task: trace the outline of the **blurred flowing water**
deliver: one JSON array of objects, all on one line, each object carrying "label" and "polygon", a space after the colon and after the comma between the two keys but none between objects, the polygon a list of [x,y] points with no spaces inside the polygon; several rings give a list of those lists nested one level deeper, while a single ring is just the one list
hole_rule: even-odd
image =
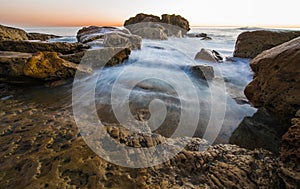
[{"label": "blurred flowing water", "polygon": [[[222,119],[221,131],[212,129],[211,132],[217,132],[218,136],[215,143],[227,143],[233,131],[246,116],[252,116],[256,110],[247,103],[238,103],[237,99],[245,99],[243,92],[244,88],[252,79],[252,73],[250,68],[248,59],[232,58],[235,42],[238,34],[244,31],[243,29],[231,28],[192,28],[191,33],[207,33],[213,40],[202,40],[199,38],[170,38],[165,41],[147,40],[143,40],[142,50],[132,51],[129,59],[121,65],[115,67],[105,68],[99,71],[99,76],[93,75],[82,80],[79,92],[84,97],[85,88],[88,91],[92,86],[91,80],[97,80],[95,90],[95,102],[99,117],[102,122],[109,124],[119,122],[114,114],[113,105],[120,109],[128,106],[133,117],[140,121],[149,121],[156,111],[163,113],[164,111],[158,109],[151,112],[151,103],[156,99],[165,106],[160,108],[167,111],[165,118],[159,122],[160,126],[151,126],[151,130],[167,136],[171,135],[180,121],[180,116],[183,110],[192,111],[199,108],[199,114],[195,117],[187,117],[190,119],[197,119],[198,125],[194,135],[202,138],[209,122],[216,123],[214,119]],[[39,103],[47,103],[49,107],[70,106],[71,108],[72,85],[53,88],[38,88],[28,89],[26,98],[31,99]],[[33,32],[39,32],[50,33],[65,36],[51,41],[76,42],[76,31],[80,28],[30,28],[26,31]],[[201,47],[218,51],[223,57],[231,57],[222,63],[212,63],[194,60],[195,55],[201,50]],[[215,79],[212,81],[205,81],[198,78],[192,73],[190,67],[196,65],[208,65],[213,67],[215,72]],[[220,112],[223,107],[224,115],[217,116],[212,116],[211,113]],[[185,120],[185,129],[189,130],[189,120]],[[88,102],[94,99],[87,99],[81,98],[80,101],[84,101]],[[201,107],[194,107],[199,104]],[[129,98],[125,98],[127,93]]]}]

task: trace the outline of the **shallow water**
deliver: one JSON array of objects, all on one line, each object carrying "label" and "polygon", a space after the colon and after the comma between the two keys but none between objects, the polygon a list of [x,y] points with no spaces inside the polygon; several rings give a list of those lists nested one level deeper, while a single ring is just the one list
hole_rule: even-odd
[{"label": "shallow water", "polygon": [[[213,29],[193,28],[191,32],[206,33],[214,40],[204,41],[199,38],[170,38],[165,41],[143,40],[142,50],[132,52],[128,61],[119,66],[103,69],[89,78],[79,79],[76,91],[81,98],[73,99],[73,104],[80,103],[90,104],[94,101],[101,121],[107,123],[119,123],[131,125],[147,123],[151,131],[168,136],[173,134],[179,123],[183,123],[184,130],[193,130],[196,123],[194,135],[206,138],[210,143],[227,143],[232,132],[246,116],[252,116],[256,109],[247,104],[238,104],[233,98],[244,98],[243,89],[253,79],[248,59],[233,58],[233,61],[226,61],[220,64],[198,61],[194,61],[194,57],[201,48],[213,49],[219,52],[225,57],[232,57],[235,41],[241,30],[229,28]],[[71,106],[72,86],[65,86],[53,89],[31,89],[27,94],[32,99],[37,100],[41,103],[47,103],[51,106]],[[213,67],[215,72],[215,80],[207,82],[194,76],[189,67],[195,65],[208,65]],[[77,28],[60,28],[56,30],[52,28],[51,33],[69,35],[69,36],[53,40],[71,42],[76,40],[74,34]],[[86,93],[95,87],[95,98],[89,99]],[[44,30],[30,29],[29,31],[35,32]],[[44,31],[51,32],[45,29]]]}]

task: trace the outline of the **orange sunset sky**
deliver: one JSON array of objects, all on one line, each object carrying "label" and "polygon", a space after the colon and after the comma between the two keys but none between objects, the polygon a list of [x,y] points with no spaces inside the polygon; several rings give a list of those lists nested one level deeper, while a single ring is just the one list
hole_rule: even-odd
[{"label": "orange sunset sky", "polygon": [[164,13],[171,14],[179,14],[188,19],[192,26],[266,26],[289,27],[300,27],[300,20],[298,4],[296,0],[275,1],[261,0],[242,1],[240,0],[216,0],[212,1],[190,0],[187,1],[179,0],[111,0],[107,1],[101,0],[0,0],[1,4],[0,9],[0,24],[23,26],[76,26],[99,25],[113,25],[115,26],[122,25],[126,19],[141,12],[159,15]]}]

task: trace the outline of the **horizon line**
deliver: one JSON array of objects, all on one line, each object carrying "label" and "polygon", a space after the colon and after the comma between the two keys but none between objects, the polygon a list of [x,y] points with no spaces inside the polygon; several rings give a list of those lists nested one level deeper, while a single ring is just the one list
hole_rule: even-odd
[{"label": "horizon line", "polygon": [[[107,24],[94,23],[86,24],[48,24],[50,25],[44,24],[26,24],[18,23],[20,24],[6,23],[0,23],[0,25],[5,25],[15,27],[30,27],[28,28],[35,27],[78,27],[97,26],[109,26],[122,27],[125,25],[121,24],[115,24],[117,23]],[[231,25],[233,24],[226,25],[218,24],[214,25],[200,24],[193,24],[189,26],[192,27],[219,27],[238,28],[240,27],[245,28],[299,28],[300,30],[300,25],[266,25],[262,24],[254,25]]]}]

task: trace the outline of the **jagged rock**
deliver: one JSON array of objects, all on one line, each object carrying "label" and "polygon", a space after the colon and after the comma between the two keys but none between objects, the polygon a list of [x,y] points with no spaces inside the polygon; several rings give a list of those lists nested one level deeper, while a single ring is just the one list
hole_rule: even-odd
[{"label": "jagged rock", "polygon": [[178,15],[171,15],[163,14],[161,20],[158,16],[143,14],[141,13],[125,21],[124,26],[130,30],[133,34],[141,36],[142,38],[151,39],[157,39],[164,40],[167,36],[182,37],[190,30],[189,26],[189,22],[184,18]]},{"label": "jagged rock", "polygon": [[77,32],[77,38],[78,42],[85,43],[101,39],[103,40],[105,32],[106,33],[112,33],[110,32],[119,33],[130,34],[130,32],[126,29],[120,29],[115,27],[103,26],[105,27],[93,26],[88,26],[90,27],[85,27],[81,29]]},{"label": "jagged rock", "polygon": [[74,63],[68,62],[60,58],[56,52],[40,52],[35,54],[24,64],[23,71],[24,75],[29,77],[46,80],[55,80],[69,78],[74,77],[76,71],[78,66]]},{"label": "jagged rock", "polygon": [[233,144],[239,145],[241,147],[253,150],[253,149],[258,148],[263,148],[269,150],[275,154],[279,154],[279,150],[281,143],[281,137],[287,130],[288,126],[280,122],[275,116],[271,114],[265,109],[261,108],[251,117],[245,117],[236,130],[233,132],[229,142]]},{"label": "jagged rock", "polygon": [[209,66],[201,65],[196,65],[191,68],[192,72],[198,77],[205,80],[212,80],[214,77],[214,72],[213,67]]},{"label": "jagged rock", "polygon": [[245,88],[245,95],[255,107],[264,107],[284,120],[289,120],[296,112],[300,107],[299,95],[300,93],[300,72],[299,68],[300,56],[300,37],[299,37],[288,42],[263,52],[250,62],[250,65],[255,74],[252,82]]},{"label": "jagged rock", "polygon": [[300,32],[298,31],[283,31],[279,32],[275,31],[269,31],[261,30],[259,31],[245,32],[239,35],[237,39],[235,47],[234,54],[235,57],[248,58],[253,58],[264,51],[281,44],[291,40],[292,39],[297,37],[300,36]]},{"label": "jagged rock", "polygon": [[16,28],[0,25],[0,40],[28,40],[27,33],[23,30]]},{"label": "jagged rock", "polygon": [[50,39],[56,38],[60,38],[61,36],[54,35],[50,34],[36,33],[28,33],[27,35],[29,40],[35,40],[46,41]]},{"label": "jagged rock", "polygon": [[295,117],[291,121],[292,125],[287,132],[283,135],[282,140],[282,144],[280,154],[280,158],[282,162],[281,164],[280,171],[280,175],[284,182],[286,188],[299,188],[300,186],[300,164],[299,166],[300,158],[300,110],[298,110]]},{"label": "jagged rock", "polygon": [[83,45],[79,43],[75,43],[57,42],[51,43],[45,42],[41,42],[21,41],[17,41],[8,40],[4,41],[0,41],[0,51],[13,51],[17,52],[34,53],[41,51],[56,52],[64,54],[70,54],[82,51],[88,48],[88,47]]},{"label": "jagged rock", "polygon": [[222,56],[216,51],[215,50],[211,50],[202,48],[200,52],[197,53],[194,59],[197,60],[202,60],[210,62],[213,62],[217,63],[223,60]]},{"label": "jagged rock", "polygon": [[132,17],[125,21],[124,26],[126,26],[136,24],[142,22],[160,22],[160,17],[152,15],[140,13],[136,15],[137,16]]},{"label": "jagged rock", "polygon": [[190,29],[188,20],[187,20],[184,18],[182,16],[173,14],[174,15],[163,14],[162,17],[161,22],[164,23],[172,25],[177,26],[183,29],[183,31],[188,32]]}]

